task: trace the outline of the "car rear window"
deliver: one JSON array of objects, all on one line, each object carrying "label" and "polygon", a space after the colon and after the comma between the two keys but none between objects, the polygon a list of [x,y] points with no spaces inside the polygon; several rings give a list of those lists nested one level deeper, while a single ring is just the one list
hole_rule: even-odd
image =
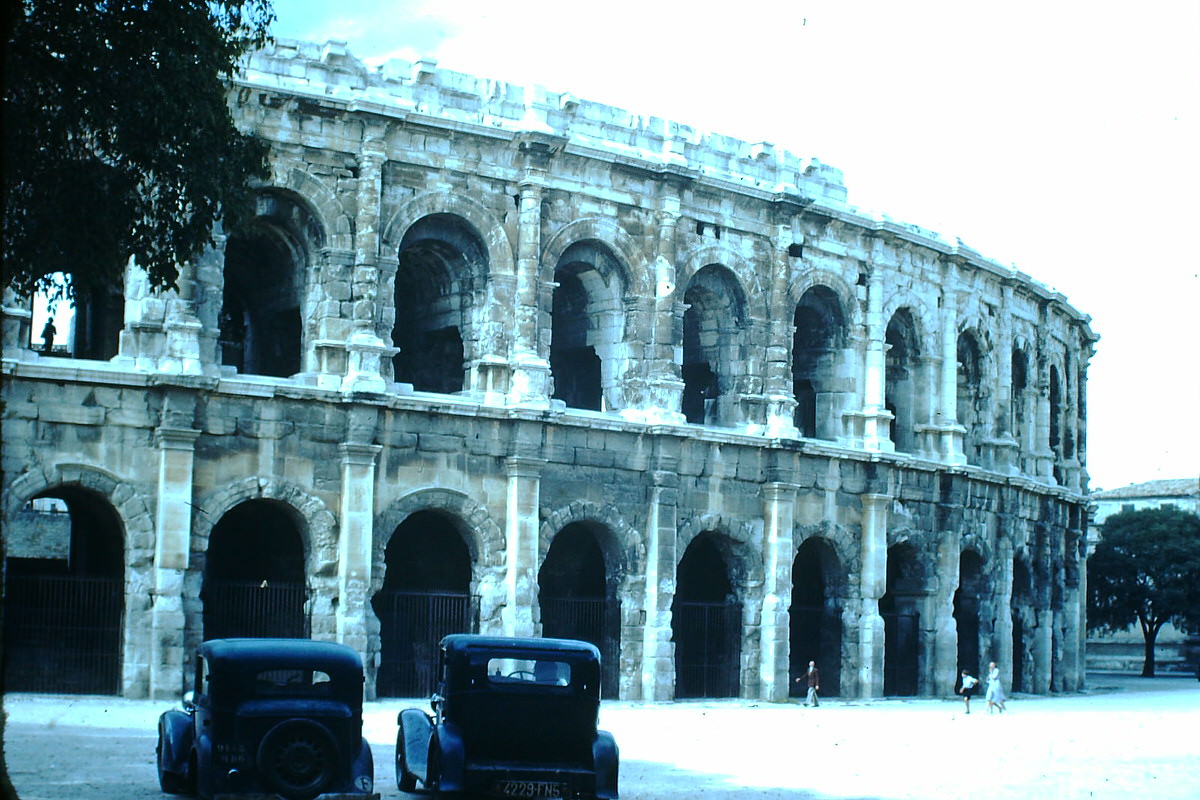
[{"label": "car rear window", "polygon": [[257,696],[267,697],[286,696],[329,696],[332,691],[332,680],[328,673],[320,670],[302,669],[273,669],[257,672],[255,683],[255,692]]},{"label": "car rear window", "polygon": [[487,671],[489,681],[498,684],[507,684],[528,683],[541,685],[566,686],[571,683],[571,666],[568,662],[546,659],[537,659],[502,657],[494,657],[488,660]]}]

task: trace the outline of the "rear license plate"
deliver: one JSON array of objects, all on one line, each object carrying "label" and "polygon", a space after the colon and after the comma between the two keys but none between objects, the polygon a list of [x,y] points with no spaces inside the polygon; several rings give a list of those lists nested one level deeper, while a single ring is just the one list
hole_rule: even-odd
[{"label": "rear license plate", "polygon": [[495,792],[505,797],[526,798],[562,798],[566,797],[565,785],[559,782],[541,781],[498,781],[495,785]]}]

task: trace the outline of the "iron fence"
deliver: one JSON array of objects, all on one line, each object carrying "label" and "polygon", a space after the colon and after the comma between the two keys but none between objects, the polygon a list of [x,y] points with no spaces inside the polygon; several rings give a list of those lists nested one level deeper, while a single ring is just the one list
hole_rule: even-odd
[{"label": "iron fence", "polygon": [[250,637],[308,638],[310,633],[309,617],[305,609],[308,592],[305,585],[285,582],[251,581],[211,581],[206,583],[203,594],[204,610],[203,619],[205,639]]},{"label": "iron fence", "polygon": [[376,691],[379,696],[406,697],[427,697],[436,689],[438,662],[438,644],[444,636],[454,633],[470,633],[477,627],[478,599],[464,593],[436,592],[392,592],[385,598],[381,609],[381,658],[376,677]]},{"label": "iron fence", "polygon": [[5,684],[7,690],[58,693],[120,694],[122,680],[122,637],[124,606],[123,579],[67,576],[9,576],[6,581],[4,645],[5,649]]},{"label": "iron fence", "polygon": [[607,697],[617,698],[619,690],[619,637],[615,632],[618,623],[612,616],[616,609],[603,598],[545,598],[541,602],[542,635],[552,638],[564,638],[582,640],[596,645],[601,654],[601,671],[602,694]]},{"label": "iron fence", "polygon": [[676,680],[676,697],[734,697],[738,695],[740,672],[741,619],[742,607],[738,602],[710,603],[677,601],[673,608],[673,631],[675,642]]}]

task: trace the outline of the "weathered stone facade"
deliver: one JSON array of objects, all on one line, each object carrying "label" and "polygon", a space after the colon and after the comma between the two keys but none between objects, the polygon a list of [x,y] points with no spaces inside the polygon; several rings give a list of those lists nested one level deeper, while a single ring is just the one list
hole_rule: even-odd
[{"label": "weathered stone facade", "polygon": [[762,144],[747,144],[553,93],[450,73],[427,61],[368,70],[340,47],[281,42],[254,56],[230,97],[239,122],[271,142],[273,176],[262,186],[258,218],[183,271],[177,292],[151,293],[136,268],[129,269],[117,352],[108,360],[43,356],[30,347],[28,306],[9,294],[4,306],[4,524],[14,526],[33,497],[55,496],[110,523],[125,558],[120,691],[130,696],[175,697],[184,683],[186,654],[221,621],[206,616],[206,584],[302,575],[305,633],[354,645],[369,664],[369,691],[387,692],[385,672],[422,644],[379,597],[469,595],[471,627],[516,635],[549,632],[550,601],[601,600],[604,649],[615,667],[608,690],[630,700],[730,694],[774,700],[786,697],[798,664],[817,657],[833,689],[847,696],[950,693],[959,667],[999,661],[1023,691],[1073,690],[1083,684],[1086,368],[1095,340],[1087,319],[1047,287],[928,231],[865,215],[847,205],[839,171]]}]

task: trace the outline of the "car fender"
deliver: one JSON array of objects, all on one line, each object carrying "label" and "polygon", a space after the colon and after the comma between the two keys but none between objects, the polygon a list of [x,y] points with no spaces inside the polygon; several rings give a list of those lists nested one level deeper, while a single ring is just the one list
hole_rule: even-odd
[{"label": "car fender", "polygon": [[359,752],[353,763],[351,770],[351,781],[354,788],[366,794],[374,793],[374,774],[373,755],[367,739],[362,737]]},{"label": "car fender", "polygon": [[431,760],[434,756],[433,748],[437,750],[438,774],[437,778],[439,791],[450,792],[464,791],[466,787],[465,749],[461,733],[456,725],[449,723],[441,723],[436,726],[436,734],[431,745]]},{"label": "car fender", "polygon": [[396,747],[396,779],[398,787],[403,791],[413,791],[418,781],[427,788],[429,783],[428,768],[428,760],[434,735],[434,723],[430,716],[420,709],[410,708],[401,711],[397,717],[398,729]]},{"label": "car fender", "polygon": [[611,733],[598,729],[596,737],[593,741],[593,760],[595,772],[596,790],[596,797],[614,800],[618,795],[619,751],[615,739]]},{"label": "car fender", "polygon": [[195,767],[196,771],[195,780],[197,795],[203,798],[212,797],[215,792],[214,782],[216,777],[213,773],[212,764],[213,749],[211,738],[203,733],[194,739]]},{"label": "car fender", "polygon": [[189,763],[191,754],[193,735],[192,716],[182,711],[170,710],[161,715],[159,719],[161,762],[165,771],[178,775],[186,779],[189,778]]}]

